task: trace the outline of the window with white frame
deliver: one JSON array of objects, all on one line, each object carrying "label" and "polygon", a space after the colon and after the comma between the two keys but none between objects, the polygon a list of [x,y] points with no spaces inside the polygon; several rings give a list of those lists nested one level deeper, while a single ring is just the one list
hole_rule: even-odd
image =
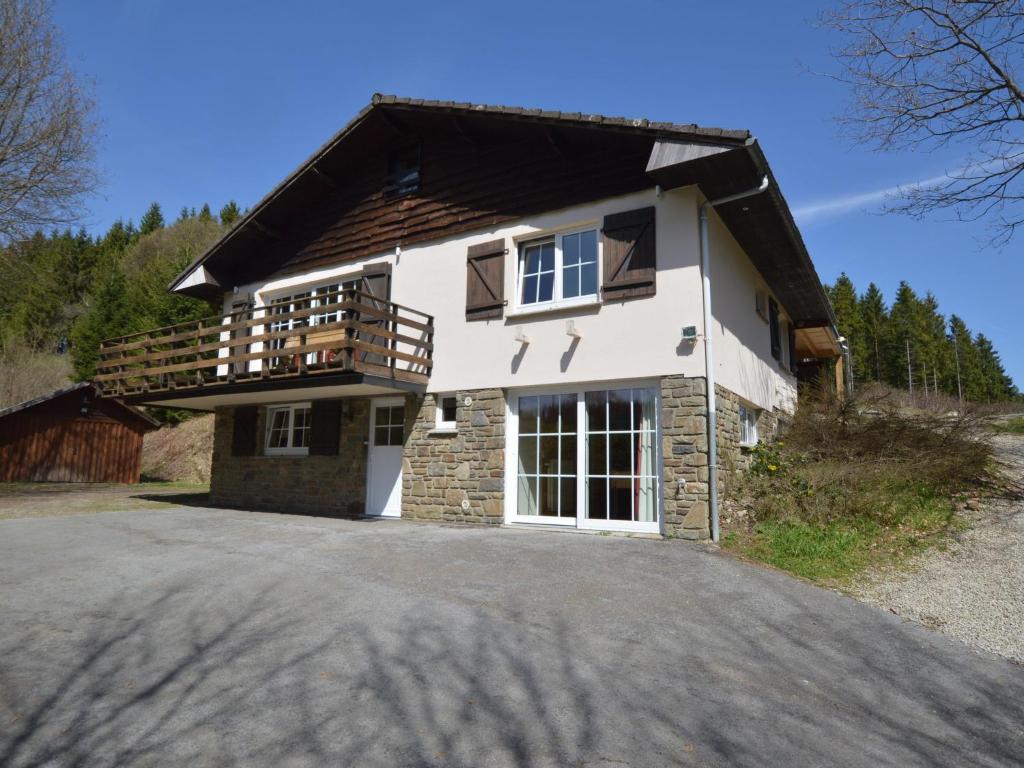
[{"label": "window with white frame", "polygon": [[392,446],[402,446],[404,442],[404,430],[405,410],[404,406],[379,406],[375,408],[374,435],[374,445],[379,447]]},{"label": "window with white frame", "polygon": [[748,447],[754,446],[758,441],[758,417],[759,413],[756,409],[740,404],[739,409],[740,433],[740,442],[741,446]]},{"label": "window with white frame", "polygon": [[457,426],[457,399],[455,395],[437,395],[435,399],[436,401],[436,420],[435,425],[437,430],[455,430]]},{"label": "window with white frame", "polygon": [[620,389],[586,393],[587,445],[587,517],[591,520],[613,520],[639,522],[656,522],[656,444],[655,399],[653,391],[646,389]]},{"label": "window with white frame", "polygon": [[518,447],[518,515],[535,516],[575,519],[577,515],[577,394],[563,394],[520,397],[518,403],[519,424]]},{"label": "window with white frame", "polygon": [[[337,292],[357,287],[355,280],[342,283],[334,283],[319,286],[290,295],[277,297],[273,299],[269,309],[270,318],[269,331],[274,332],[294,330],[296,334],[270,339],[269,348],[286,350],[299,345],[299,334],[312,332],[306,328],[336,322],[342,319],[342,313],[336,309],[313,313],[300,317],[283,317],[303,310],[332,305],[341,302],[343,297]],[[286,352],[283,356],[271,359],[270,366],[274,367],[297,364],[296,360]],[[324,351],[307,353],[305,363],[310,364],[326,361],[328,356]]]},{"label": "window with white frame", "polygon": [[310,433],[310,422],[311,407],[309,403],[302,403],[268,407],[267,413],[265,454],[270,455],[308,455]]},{"label": "window with white frame", "polygon": [[516,432],[515,437],[516,484],[515,515],[521,522],[549,522],[597,528],[656,529],[658,522],[657,395],[653,388],[622,388],[611,390],[565,392],[556,394],[523,395],[516,398]]},{"label": "window with white frame", "polygon": [[589,229],[522,243],[520,247],[517,292],[519,307],[541,306],[549,304],[582,302],[596,298],[598,285],[598,238],[596,229]]}]

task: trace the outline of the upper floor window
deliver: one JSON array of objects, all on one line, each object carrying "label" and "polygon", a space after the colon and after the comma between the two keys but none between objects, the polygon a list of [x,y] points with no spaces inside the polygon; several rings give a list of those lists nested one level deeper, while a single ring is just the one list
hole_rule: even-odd
[{"label": "upper floor window", "polygon": [[385,180],[384,193],[386,197],[398,197],[417,192],[419,188],[420,178],[420,148],[418,144],[393,150],[388,154],[387,165],[387,172]]},{"label": "upper floor window", "polygon": [[[342,319],[342,314],[334,305],[341,303],[345,296],[339,292],[357,287],[357,281],[349,281],[342,283],[335,283],[318,286],[289,296],[277,296],[268,307],[270,318],[268,331],[276,335],[267,342],[271,349],[288,349],[299,345],[299,336],[308,333],[308,327],[335,323]],[[325,361],[327,355],[326,351],[307,353],[306,358],[307,364]],[[271,367],[297,363],[288,353],[279,358],[271,358]],[[318,307],[333,307],[320,312],[313,312],[296,317],[294,315]],[[294,330],[294,333],[281,333]]]},{"label": "upper floor window", "polygon": [[308,403],[268,407],[265,454],[270,455],[307,455],[309,446],[311,405]]},{"label": "upper floor window", "polygon": [[597,294],[598,260],[598,241],[596,228],[582,231],[562,234],[553,237],[523,243],[520,248],[517,291],[520,306],[527,306],[594,298]]}]

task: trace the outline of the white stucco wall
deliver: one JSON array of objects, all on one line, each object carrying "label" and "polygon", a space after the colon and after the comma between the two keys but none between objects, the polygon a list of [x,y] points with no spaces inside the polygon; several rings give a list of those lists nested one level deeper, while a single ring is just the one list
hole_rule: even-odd
[{"label": "white stucco wall", "polygon": [[[711,253],[711,285],[716,382],[754,405],[762,409],[780,408],[790,413],[795,408],[796,392],[796,379],[789,370],[787,330],[791,319],[783,306],[769,289],[765,281],[716,214],[712,212],[709,218],[709,241]],[[782,361],[772,358],[769,324],[756,311],[756,295],[758,291],[764,292],[779,304],[783,352]]]},{"label": "white stucco wall", "polygon": [[[523,222],[378,255],[355,262],[238,287],[240,294],[254,293],[257,306],[299,288],[340,281],[359,272],[364,263],[386,261],[393,263],[392,301],[435,316],[434,365],[428,390],[438,392],[495,387],[507,388],[657,377],[667,375],[705,376],[703,343],[681,342],[681,327],[694,324],[703,333],[698,218],[699,192],[694,188],[669,191],[658,197],[653,189],[537,216]],[[656,296],[552,312],[516,315],[517,242],[538,236],[593,226],[599,228],[605,215],[651,205],[656,206],[657,287]],[[786,407],[795,396],[795,380],[771,355],[768,326],[754,312],[754,292],[768,287],[714,213],[711,218],[712,288],[718,382],[760,408]],[[510,302],[502,319],[469,322],[465,320],[466,265],[467,247],[498,238],[506,240],[505,294]],[[566,322],[571,319],[583,337],[576,342],[566,333]],[[531,339],[527,346],[515,341],[520,332]],[[225,296],[225,312],[236,297]]]},{"label": "white stucco wall", "polygon": [[[386,261],[393,263],[392,301],[434,315],[435,331],[434,365],[429,390],[435,392],[493,387],[517,387],[680,374],[702,377],[704,368],[699,345],[680,344],[680,327],[700,324],[701,302],[694,189],[665,193],[658,199],[653,189],[533,217],[530,221],[406,249],[397,256],[392,252],[331,268],[240,287],[240,293],[254,292],[258,305],[299,286],[328,283],[358,272],[364,263]],[[517,242],[544,234],[593,226],[599,228],[605,215],[651,205],[656,205],[657,293],[652,297],[546,313],[514,316]],[[510,300],[503,319],[469,322],[465,320],[466,267],[467,247],[501,237],[506,240],[505,296]],[[576,343],[566,332],[566,322],[571,318],[583,335]],[[515,340],[520,331],[531,339],[526,347]]]}]

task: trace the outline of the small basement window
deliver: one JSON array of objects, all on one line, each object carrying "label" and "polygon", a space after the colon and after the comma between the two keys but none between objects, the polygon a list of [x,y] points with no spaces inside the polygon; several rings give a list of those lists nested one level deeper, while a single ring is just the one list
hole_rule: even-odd
[{"label": "small basement window", "polygon": [[267,423],[265,455],[307,455],[309,446],[311,407],[309,403],[301,403],[270,407],[267,412]]},{"label": "small basement window", "polygon": [[457,399],[455,395],[438,395],[436,399],[436,430],[455,430],[457,426]]},{"label": "small basement window", "polygon": [[759,413],[757,410],[744,405],[740,405],[739,410],[740,432],[740,445],[744,447],[752,447],[758,443],[758,421]]},{"label": "small basement window", "polygon": [[385,197],[392,198],[413,194],[419,190],[420,178],[420,148],[418,144],[393,150],[388,156],[384,192]]}]

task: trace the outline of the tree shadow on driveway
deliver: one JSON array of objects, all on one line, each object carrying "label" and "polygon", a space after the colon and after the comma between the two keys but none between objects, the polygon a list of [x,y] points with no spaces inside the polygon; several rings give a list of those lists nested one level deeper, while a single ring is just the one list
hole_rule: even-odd
[{"label": "tree shadow on driveway", "polygon": [[604,765],[1020,765],[1024,716],[1024,675],[1016,666],[979,657],[965,665],[896,621],[885,624],[879,637],[837,639],[816,613],[794,610],[786,621],[750,621],[722,616],[716,634],[657,617],[642,624],[576,622],[569,614],[536,608],[531,593],[513,605],[468,607],[461,620],[427,608],[395,611],[345,607],[343,602],[318,613],[282,585],[263,588],[250,597],[203,602],[187,578],[135,608],[113,601],[88,611],[79,632],[52,625],[44,614],[5,631],[0,656],[0,766],[269,765],[469,766]]}]

